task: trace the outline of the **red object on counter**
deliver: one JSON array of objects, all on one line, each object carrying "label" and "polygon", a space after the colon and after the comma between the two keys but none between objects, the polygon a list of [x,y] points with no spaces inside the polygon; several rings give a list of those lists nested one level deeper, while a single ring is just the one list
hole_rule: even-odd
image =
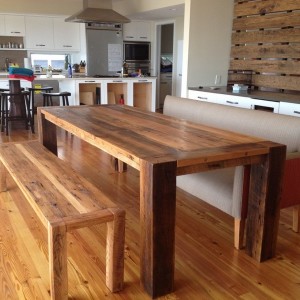
[{"label": "red object on counter", "polygon": [[123,94],[122,93],[119,101],[119,105],[120,104],[124,105],[125,103]]}]

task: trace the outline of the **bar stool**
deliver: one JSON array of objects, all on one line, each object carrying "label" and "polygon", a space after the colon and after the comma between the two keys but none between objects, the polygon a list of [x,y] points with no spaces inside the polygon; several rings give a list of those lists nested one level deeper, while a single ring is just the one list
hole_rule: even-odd
[{"label": "bar stool", "polygon": [[49,92],[51,93],[42,93],[43,97],[43,106],[52,106],[53,104],[52,97],[62,97],[62,105],[65,106],[69,106],[69,104],[68,97],[72,95],[71,94],[70,92],[61,92],[55,93]]},{"label": "bar stool", "polygon": [[28,90],[30,93],[30,121],[34,129],[34,103],[35,103],[34,99],[34,95],[36,91],[45,92],[51,92],[53,89],[53,87],[36,87],[32,88],[28,88]]},{"label": "bar stool", "polygon": [[[19,93],[15,93],[8,91],[0,91],[1,109],[1,132],[3,132],[5,126],[6,134],[7,136],[8,134],[8,122],[11,121],[24,121],[25,123],[25,128],[28,129],[28,125],[30,125],[32,132],[33,133],[34,133],[34,129],[32,126],[32,122],[31,124],[29,115],[30,105],[30,92],[28,91],[22,91]],[[15,97],[20,97],[23,99],[25,106],[25,113],[24,115],[12,116],[10,113],[9,101],[13,99]],[[11,104],[12,106],[12,101]]]}]

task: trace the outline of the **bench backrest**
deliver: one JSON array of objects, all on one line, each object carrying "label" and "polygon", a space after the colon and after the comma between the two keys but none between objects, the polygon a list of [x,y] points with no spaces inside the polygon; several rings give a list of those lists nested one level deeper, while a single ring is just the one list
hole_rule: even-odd
[{"label": "bench backrest", "polygon": [[166,96],[164,106],[163,113],[167,115],[191,121],[198,123],[202,123],[206,125],[262,138],[287,145],[287,153],[300,152],[300,118],[296,117],[261,111],[234,107],[195,100],[170,96]]}]

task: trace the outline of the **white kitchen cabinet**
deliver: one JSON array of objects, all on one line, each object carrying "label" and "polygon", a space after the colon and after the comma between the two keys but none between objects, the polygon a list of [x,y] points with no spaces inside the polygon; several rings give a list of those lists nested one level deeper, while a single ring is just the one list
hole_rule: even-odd
[{"label": "white kitchen cabinet", "polygon": [[129,23],[125,23],[123,26],[123,39],[127,41],[151,41],[151,24],[150,22],[138,21],[132,21]]},{"label": "white kitchen cabinet", "polygon": [[53,25],[53,18],[38,16],[25,16],[26,34],[26,49],[54,50]]},{"label": "white kitchen cabinet", "polygon": [[197,100],[221,104],[225,105],[226,103],[225,99],[224,94],[219,94],[207,92],[197,91],[193,90],[189,90],[188,93],[188,98],[192,99]]},{"label": "white kitchen cabinet", "polygon": [[251,99],[251,109],[258,110],[262,110],[271,112],[275,113],[279,113],[279,106],[280,102],[264,100],[256,99]]},{"label": "white kitchen cabinet", "polygon": [[25,36],[25,21],[24,16],[18,15],[0,15],[0,35],[3,36]]},{"label": "white kitchen cabinet", "polygon": [[156,79],[150,78],[136,78],[131,81],[131,85],[128,87],[132,88],[132,92],[129,92],[128,95],[132,94],[132,98],[133,102],[131,105],[145,110],[155,112],[156,108]]},{"label": "white kitchen cabinet", "polygon": [[80,46],[81,45],[80,38],[80,24],[76,23],[69,23],[64,21],[64,18],[60,18],[56,17],[58,18],[53,18],[54,42],[54,47],[56,50],[75,51],[80,51]]},{"label": "white kitchen cabinet", "polygon": [[5,15],[5,35],[10,36],[25,36],[25,20],[24,16],[18,15]]},{"label": "white kitchen cabinet", "polygon": [[279,113],[282,114],[289,115],[293,116],[300,117],[300,104],[284,102],[280,102],[279,107]]},{"label": "white kitchen cabinet", "polygon": [[100,104],[118,104],[122,94],[126,105],[137,107],[154,112],[156,108],[156,78],[138,78],[128,79],[124,78],[104,79],[96,79],[89,78],[85,79],[81,79],[75,80],[75,105],[84,104],[96,104],[96,96],[97,88],[100,89]]},{"label": "white kitchen cabinet", "polygon": [[5,29],[5,15],[0,15],[0,35],[3,36],[6,34]]}]

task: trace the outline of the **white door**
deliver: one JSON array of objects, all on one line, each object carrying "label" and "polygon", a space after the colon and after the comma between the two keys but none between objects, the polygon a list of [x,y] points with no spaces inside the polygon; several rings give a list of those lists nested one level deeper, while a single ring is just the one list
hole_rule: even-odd
[{"label": "white door", "polygon": [[181,93],[182,77],[182,66],[183,48],[183,40],[178,40],[177,49],[177,56],[176,73],[176,93],[175,93],[177,97],[181,97]]}]

